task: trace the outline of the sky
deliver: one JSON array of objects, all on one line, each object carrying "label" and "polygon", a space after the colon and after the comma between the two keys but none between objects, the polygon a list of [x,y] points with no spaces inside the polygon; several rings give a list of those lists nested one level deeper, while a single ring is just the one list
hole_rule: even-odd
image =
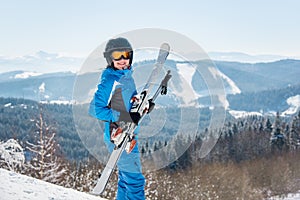
[{"label": "sky", "polygon": [[245,0],[241,1],[235,0],[187,0],[181,1],[167,0],[163,1],[159,0],[144,1],[130,0],[126,1],[108,0],[104,1],[98,0],[73,1],[69,0],[28,0],[24,1],[14,0],[0,0],[0,56],[16,56],[29,55],[42,50],[51,53],[59,53],[65,55],[87,57],[95,48],[115,35],[137,29],[148,28],[159,28],[174,31],[184,35],[195,41],[207,52],[241,52],[254,55],[263,54],[279,55],[300,58],[300,12],[300,1],[294,0]]}]

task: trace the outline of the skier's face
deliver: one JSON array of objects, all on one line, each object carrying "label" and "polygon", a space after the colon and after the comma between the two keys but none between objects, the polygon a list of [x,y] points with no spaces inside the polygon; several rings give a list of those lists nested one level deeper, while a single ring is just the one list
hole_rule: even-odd
[{"label": "skier's face", "polygon": [[120,58],[122,59],[118,60],[113,60],[114,67],[119,70],[127,69],[129,66],[129,59]]}]

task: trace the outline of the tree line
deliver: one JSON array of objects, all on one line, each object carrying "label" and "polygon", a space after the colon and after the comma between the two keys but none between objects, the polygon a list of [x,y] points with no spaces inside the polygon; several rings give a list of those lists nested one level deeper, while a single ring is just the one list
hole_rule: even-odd
[{"label": "tree line", "polygon": [[[221,195],[231,197],[223,191],[215,190],[209,184],[225,184],[225,182],[216,182],[205,177],[205,173],[217,179],[223,176],[223,180],[234,181],[228,177],[233,176],[230,170],[235,169],[242,175],[244,171],[239,169],[246,167],[247,174],[241,184],[253,181],[262,188],[267,188],[275,194],[292,190],[283,188],[287,185],[294,190],[299,189],[295,180],[299,180],[295,167],[298,162],[297,158],[284,155],[298,155],[300,143],[300,112],[290,118],[281,117],[279,111],[275,117],[253,116],[237,119],[229,118],[221,129],[206,129],[197,133],[195,138],[186,137],[182,134],[178,136],[176,146],[191,142],[190,147],[175,161],[168,166],[155,172],[146,172],[147,181],[146,192],[148,197],[169,199],[169,194],[180,195],[176,191],[184,185],[195,189],[198,183],[202,185],[194,194],[204,195],[203,198]],[[18,141],[26,152],[30,152],[26,160],[21,161],[21,165],[10,166],[6,160],[1,159],[0,167],[20,172],[49,182],[87,192],[91,190],[104,166],[87,153],[80,155],[86,159],[70,159],[66,154],[66,147],[62,145],[65,140],[59,127],[66,126],[63,130],[67,130],[65,136],[71,140],[76,137],[66,134],[75,130],[67,119],[70,119],[71,107],[67,105],[40,105],[34,102],[24,102],[12,99],[6,100],[0,106],[0,124],[5,128],[1,130],[1,138],[14,138]],[[282,165],[287,165],[289,170],[284,172],[289,179],[284,182],[279,177],[276,185],[271,181],[270,185],[265,181],[275,177],[256,178],[262,172],[256,172],[246,166],[250,165],[255,168],[259,166],[265,170],[266,160],[273,160],[284,159],[280,156],[286,157]],[[212,150],[206,157],[202,158],[199,154],[205,135],[220,135],[218,141]],[[168,144],[168,140],[163,140],[148,142],[141,145],[141,153],[151,157],[152,153]],[[117,177],[115,173],[104,196],[109,199],[115,197]],[[264,197],[270,195],[265,193],[254,194],[257,188],[248,187],[247,192],[249,199]],[[6,130],[9,126],[4,126],[3,122],[10,124],[14,134]],[[27,136],[18,135],[19,131]],[[218,174],[220,170],[225,170],[224,173]],[[165,185],[162,190],[157,186]],[[195,177],[191,183],[191,176]],[[60,115],[56,112],[65,112]],[[255,182],[257,178],[261,182]],[[213,169],[211,172],[206,170]],[[241,195],[240,193],[234,195]]]}]

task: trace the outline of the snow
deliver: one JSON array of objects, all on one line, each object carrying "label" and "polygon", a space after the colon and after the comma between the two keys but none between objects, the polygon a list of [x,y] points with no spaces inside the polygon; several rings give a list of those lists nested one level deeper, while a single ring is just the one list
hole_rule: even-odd
[{"label": "snow", "polygon": [[225,80],[229,85],[231,88],[231,94],[240,94],[241,92],[241,91],[232,79],[231,79],[223,73],[215,68],[213,67],[209,67],[209,69],[213,76],[214,74],[214,77],[219,76]]},{"label": "snow", "polygon": [[178,70],[178,75],[179,73],[181,81],[180,85],[182,87],[176,87],[173,92],[176,96],[181,98],[182,104],[179,106],[196,106],[195,103],[194,99],[198,96],[200,96],[195,93],[197,92],[193,90],[192,83],[192,78],[195,72],[195,68],[189,64],[177,64],[176,66]]},{"label": "snow", "polygon": [[252,116],[256,115],[257,116],[262,116],[262,114],[258,112],[253,112],[241,111],[233,110],[229,110],[229,112],[233,117],[237,119],[239,118],[243,118],[248,116]]},{"label": "snow", "polygon": [[[214,67],[209,67],[208,69],[211,73],[214,78],[217,79],[218,75],[219,76],[222,78],[227,78],[225,79],[231,87],[234,92],[232,93],[239,93],[240,91],[238,87],[237,87],[233,81],[224,74],[219,71],[219,70]],[[222,95],[219,95],[223,93],[218,94],[217,92],[218,98],[220,102],[222,102],[223,105],[225,109],[228,109],[229,105],[229,103],[227,99],[226,100],[226,96]],[[218,88],[221,89],[223,88]]]},{"label": "snow", "polygon": [[292,193],[287,195],[287,196],[283,198],[284,197],[278,197],[276,196],[269,199],[270,200],[299,200],[300,198],[300,190],[299,193],[292,194]]},{"label": "snow", "polygon": [[62,105],[74,104],[74,100],[68,101],[70,100],[52,100],[48,103],[53,104],[64,104]]},{"label": "snow", "polygon": [[[176,66],[178,70],[178,74],[180,74],[187,83],[189,87],[189,88],[193,88],[192,83],[193,76],[196,70],[194,67],[189,64],[176,64]],[[200,97],[200,95],[196,94],[195,90],[194,92],[194,95],[198,95],[196,96]]]},{"label": "snow", "polygon": [[195,68],[193,67],[189,64],[177,64],[178,73],[182,75],[184,79],[186,79],[187,82],[191,88],[193,88],[192,85],[192,79],[195,72]]},{"label": "snow", "polygon": [[3,106],[5,107],[9,107],[13,104],[12,103],[8,103]]},{"label": "snow", "polygon": [[45,91],[45,83],[43,82],[39,87],[39,91],[40,93],[44,93]]},{"label": "snow", "polygon": [[[300,107],[300,95],[296,95],[296,96],[289,97],[286,101],[287,103],[290,107],[281,114],[282,117],[295,114],[299,111]],[[229,110],[229,112],[233,117],[237,119],[238,118],[243,118],[249,116],[254,116],[254,115],[258,116],[262,116],[262,114],[261,112],[257,112],[253,111],[254,112],[241,111],[233,110]],[[276,112],[274,111],[268,111],[270,112],[264,114],[267,114],[275,116],[276,114]]]},{"label": "snow", "polygon": [[31,72],[24,72],[20,74],[16,74],[14,78],[17,79],[26,79],[32,76],[37,76],[41,75],[41,73]]},{"label": "snow", "polygon": [[0,199],[3,200],[11,199],[15,200],[19,199],[20,200],[72,200],[78,199],[91,200],[100,200],[104,198],[102,198],[68,188],[66,188],[49,183],[23,175],[3,169],[0,169],[0,190],[1,194]]},{"label": "snow", "polygon": [[24,157],[23,149],[15,139],[10,139],[5,142],[0,142],[0,163],[5,163],[5,165],[9,167],[9,169],[14,171],[15,168],[19,166],[22,166],[25,161],[25,155]]},{"label": "snow", "polygon": [[[47,100],[43,100],[45,101],[41,101],[38,103],[47,104],[53,104],[68,105],[75,104],[75,101],[73,100],[49,100],[51,101]],[[46,98],[47,98],[46,94],[45,97]]]},{"label": "snow", "polygon": [[296,96],[289,97],[286,101],[287,103],[290,107],[285,111],[280,115],[282,116],[291,115],[297,113],[298,109],[299,111],[300,105],[300,95],[296,95]]}]

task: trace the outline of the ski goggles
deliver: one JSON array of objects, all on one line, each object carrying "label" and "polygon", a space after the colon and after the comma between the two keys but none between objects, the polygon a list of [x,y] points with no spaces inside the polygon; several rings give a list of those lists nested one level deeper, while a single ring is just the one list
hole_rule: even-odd
[{"label": "ski goggles", "polygon": [[130,51],[114,51],[111,53],[111,57],[112,59],[117,61],[123,59],[121,58],[126,59],[130,59],[131,57],[132,52]]}]

